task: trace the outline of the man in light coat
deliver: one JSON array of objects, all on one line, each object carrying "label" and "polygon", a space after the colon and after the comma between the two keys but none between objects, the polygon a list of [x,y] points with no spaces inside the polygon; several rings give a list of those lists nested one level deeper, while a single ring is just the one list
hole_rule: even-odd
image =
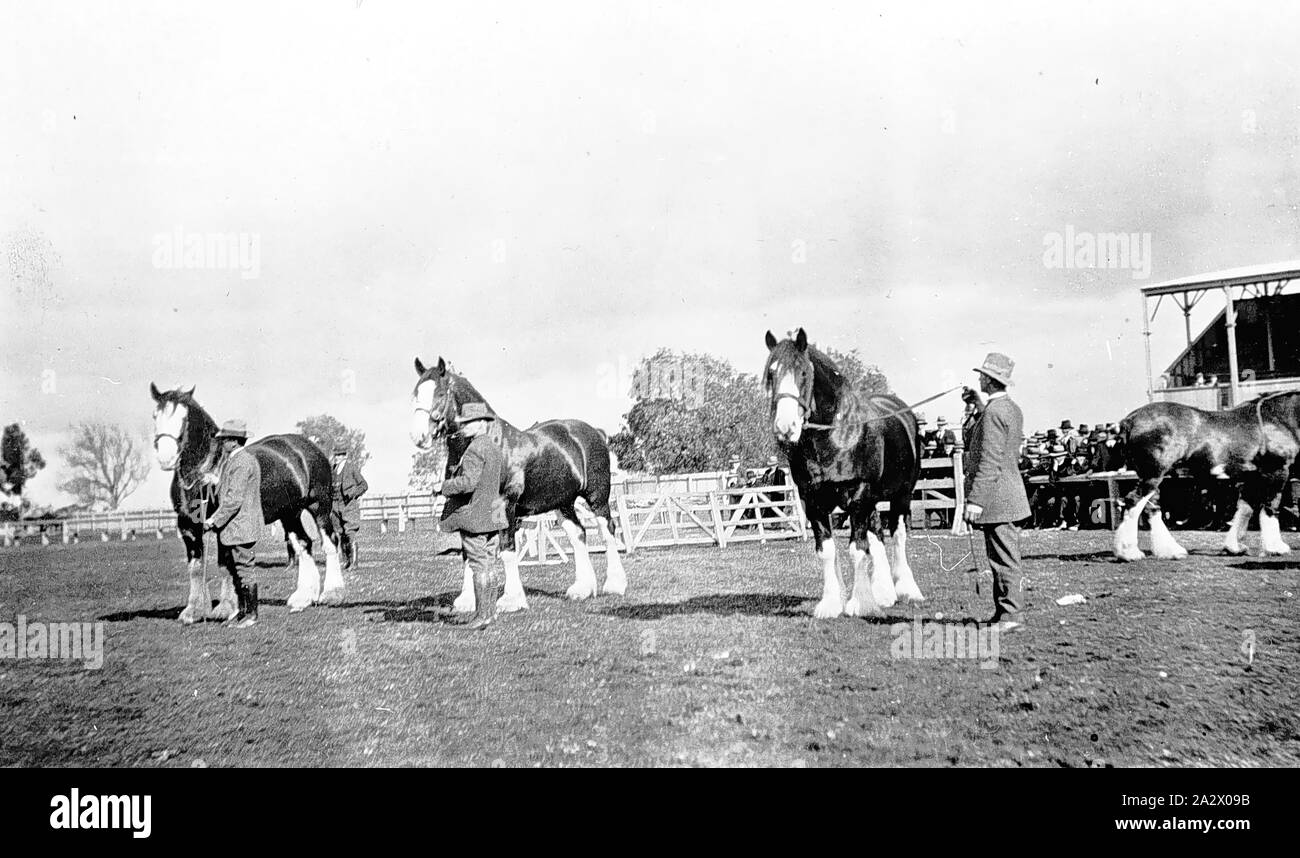
[{"label": "man in light coat", "polygon": [[974,369],[979,375],[980,393],[966,388],[962,396],[973,408],[974,414],[966,439],[965,520],[983,531],[987,557],[993,572],[995,612],[990,621],[1004,633],[1023,627],[1019,531],[1014,523],[1030,515],[1030,509],[1018,467],[1018,454],[1023,435],[1023,416],[1021,410],[1007,395],[1014,363],[1008,356],[991,352],[981,367]]}]

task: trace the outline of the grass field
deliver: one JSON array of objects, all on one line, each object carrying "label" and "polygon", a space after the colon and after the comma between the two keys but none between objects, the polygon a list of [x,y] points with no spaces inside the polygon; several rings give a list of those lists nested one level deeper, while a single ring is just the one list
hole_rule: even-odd
[{"label": "grass field", "polygon": [[[991,605],[987,579],[976,597],[962,538],[912,539],[912,566],[928,600],[921,608],[899,605],[885,619],[814,621],[809,612],[820,592],[820,566],[807,543],[645,551],[628,558],[629,594],[574,604],[564,598],[573,567],[524,568],[531,608],[477,634],[454,631],[444,616],[460,580],[457,560],[429,554],[429,533],[365,537],[363,567],[350,574],[347,604],[288,616],[284,603],[294,584],[278,546],[261,546],[262,622],[247,631],[207,624],[183,629],[176,621],[187,592],[178,540],[0,549],[0,621],[103,621],[106,637],[102,670],[54,660],[0,660],[0,764],[24,766],[507,765],[793,765],[1084,766],[1295,765],[1300,762],[1300,626],[1297,622],[1297,559],[1217,557],[1221,534],[1179,533],[1194,555],[1184,562],[1112,563],[1107,532],[1025,533],[1029,628],[1000,640],[997,660],[895,658],[893,623],[988,617]],[[1087,603],[1059,608],[1054,599],[1075,592]]]}]

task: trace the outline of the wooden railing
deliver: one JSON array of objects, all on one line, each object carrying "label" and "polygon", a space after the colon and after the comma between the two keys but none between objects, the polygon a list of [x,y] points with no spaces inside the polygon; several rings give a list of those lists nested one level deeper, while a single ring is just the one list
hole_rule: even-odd
[{"label": "wooden railing", "polygon": [[[690,474],[627,478],[614,483],[610,504],[627,549],[675,545],[712,544],[721,547],[739,542],[805,538],[809,535],[797,489],[788,479],[784,485],[727,488],[727,483],[735,478],[734,470]],[[0,524],[0,544],[10,545],[20,537],[39,537],[43,543],[159,537],[176,532],[176,514],[170,508],[119,512],[83,514],[63,519],[32,519]],[[964,524],[953,511],[962,505],[961,452],[950,458],[925,460],[912,505],[914,520],[935,511],[950,511],[953,532],[964,533]],[[405,532],[414,521],[438,519],[444,498],[424,491],[384,495],[370,494],[360,499],[361,521],[379,522],[380,533]],[[527,541],[526,555],[534,562],[545,562],[550,553],[568,559],[558,519],[553,513],[525,520],[521,528]],[[590,534],[589,551],[605,550],[594,519],[580,504],[580,518]],[[282,540],[278,525],[268,525],[265,539]]]}]

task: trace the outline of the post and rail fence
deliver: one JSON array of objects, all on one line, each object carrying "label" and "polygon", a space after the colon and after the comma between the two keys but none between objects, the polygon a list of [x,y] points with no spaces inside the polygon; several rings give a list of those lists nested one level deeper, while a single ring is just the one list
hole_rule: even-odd
[{"label": "post and rail fence", "polygon": [[[738,476],[735,470],[668,475],[628,475],[614,482],[610,508],[620,531],[620,548],[630,552],[640,548],[682,545],[714,545],[722,548],[737,543],[809,538],[797,487],[787,478],[783,485],[750,486],[728,485]],[[39,538],[42,544],[77,542],[87,538],[114,542],[176,534],[176,513],[170,508],[157,509],[77,514],[59,519],[26,519],[0,523],[0,545],[8,546],[28,538]],[[913,523],[927,528],[933,515],[954,534],[964,534],[966,526],[957,512],[963,504],[960,449],[950,458],[927,459],[912,502]],[[444,499],[425,491],[400,494],[371,494],[360,499],[361,521],[379,523],[380,534],[405,533],[416,521],[438,519]],[[521,563],[563,562],[568,559],[567,542],[554,512],[524,520]],[[593,515],[580,506],[580,518],[588,533],[588,549],[600,553],[606,549]],[[268,525],[266,539],[282,540],[278,525]]]}]

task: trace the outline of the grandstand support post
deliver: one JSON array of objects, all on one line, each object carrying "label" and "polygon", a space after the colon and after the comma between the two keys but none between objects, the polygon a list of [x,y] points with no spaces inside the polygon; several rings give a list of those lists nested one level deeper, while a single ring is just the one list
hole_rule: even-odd
[{"label": "grandstand support post", "polygon": [[70,541],[70,536],[67,522],[65,520],[61,525],[61,543],[67,545]]},{"label": "grandstand support post", "polygon": [[1148,402],[1154,401],[1154,392],[1152,370],[1150,318],[1148,311],[1148,297],[1142,293],[1142,311],[1144,344]]},{"label": "grandstand support post", "polygon": [[399,501],[398,510],[398,533],[405,533],[407,526],[407,510],[405,501]]},{"label": "grandstand support post", "polygon": [[969,534],[969,527],[964,518],[965,497],[964,488],[963,449],[959,443],[952,454],[955,505],[951,533],[958,536]]},{"label": "grandstand support post", "polygon": [[720,548],[726,548],[726,539],[722,515],[718,497],[718,492],[715,490],[709,492],[709,496],[712,522],[715,530],[715,540]]},{"label": "grandstand support post", "polygon": [[1228,349],[1230,385],[1230,395],[1229,408],[1233,408],[1239,403],[1239,379],[1238,358],[1236,336],[1236,313],[1230,286],[1224,287],[1226,301],[1225,310],[1225,321]]}]

